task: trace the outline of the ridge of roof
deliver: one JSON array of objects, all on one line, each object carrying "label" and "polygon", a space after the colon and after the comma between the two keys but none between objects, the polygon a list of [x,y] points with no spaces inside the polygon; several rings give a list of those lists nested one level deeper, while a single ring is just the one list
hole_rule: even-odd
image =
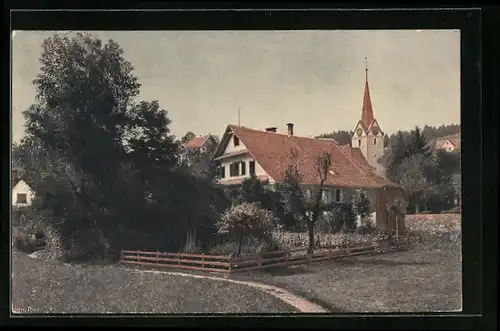
[{"label": "ridge of roof", "polygon": [[[268,174],[271,177],[278,181],[281,180],[284,174],[283,164],[289,159],[286,151],[293,149],[297,150],[302,156],[297,163],[302,169],[303,180],[309,184],[313,184],[317,181],[315,171],[310,170],[315,167],[313,164],[315,155],[322,151],[326,151],[330,153],[332,157],[332,165],[331,170],[335,170],[335,177],[328,176],[327,185],[337,185],[340,187],[363,187],[368,188],[389,186],[398,187],[400,186],[374,173],[367,167],[363,166],[358,163],[353,156],[349,155],[341,146],[333,141],[283,134],[252,129],[247,127],[231,125],[227,126],[246,146],[249,152]],[[269,151],[269,146],[275,144],[280,145],[272,151]],[[256,138],[260,143],[255,143],[252,135],[260,135]]]}]

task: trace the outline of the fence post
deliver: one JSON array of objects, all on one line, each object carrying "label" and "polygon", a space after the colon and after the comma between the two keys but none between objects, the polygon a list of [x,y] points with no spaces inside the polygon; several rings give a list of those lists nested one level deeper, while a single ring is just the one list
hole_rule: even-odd
[{"label": "fence post", "polygon": [[234,256],[230,255],[229,260],[229,273],[232,273],[233,257]]},{"label": "fence post", "polygon": [[177,253],[178,265],[182,264],[180,262],[180,253]]},{"label": "fence post", "polygon": [[159,264],[159,251],[157,251],[157,252],[156,259],[157,257],[156,263]]},{"label": "fence post", "polygon": [[204,257],[204,253],[202,253],[202,268],[206,267],[205,266],[205,262],[204,264],[205,258]]},{"label": "fence post", "polygon": [[260,253],[257,253],[257,259],[259,268],[260,267],[262,266],[262,258]]},{"label": "fence post", "polygon": [[140,262],[140,256],[139,251],[136,251],[136,261],[139,262]]},{"label": "fence post", "polygon": [[120,252],[120,263],[123,263],[123,257],[124,253],[123,255],[123,249],[121,249]]}]

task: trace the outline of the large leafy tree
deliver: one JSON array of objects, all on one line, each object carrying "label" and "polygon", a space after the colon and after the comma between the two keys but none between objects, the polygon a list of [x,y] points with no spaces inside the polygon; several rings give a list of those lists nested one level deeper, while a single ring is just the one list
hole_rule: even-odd
[{"label": "large leafy tree", "polygon": [[415,154],[403,160],[398,169],[398,181],[404,189],[410,201],[414,203],[416,213],[420,212],[420,204],[425,202],[427,197],[434,191],[436,187],[435,183],[429,180],[425,173],[425,169],[429,167],[428,160],[421,154]]},{"label": "large leafy tree", "polygon": [[408,156],[416,154],[421,154],[426,157],[428,157],[431,155],[431,151],[427,140],[422,131],[417,125],[411,132],[411,135],[410,142],[408,146],[408,151],[409,155]]},{"label": "large leafy tree", "polygon": [[[135,102],[140,86],[131,64],[124,58],[122,49],[112,40],[105,43],[90,34],[80,33],[73,37],[55,35],[43,41],[40,59],[41,69],[33,82],[37,91],[36,102],[25,111],[27,137],[22,142],[20,148],[26,173],[37,180],[36,190],[39,208],[49,212],[51,221],[63,237],[65,248],[78,248],[85,258],[95,257],[108,247],[119,249],[127,245],[142,248],[174,247],[178,238],[202,215],[205,220],[218,210],[214,201],[217,195],[209,186],[178,170],[178,146],[170,135],[168,113],[156,102]],[[36,161],[28,160],[30,155],[36,156]],[[208,203],[201,206],[202,196]],[[43,172],[35,174],[40,165]]]},{"label": "large leafy tree", "polygon": [[330,153],[326,152],[322,152],[315,156],[314,170],[317,175],[318,183],[311,191],[310,197],[303,193],[303,190],[300,184],[302,180],[302,175],[297,166],[297,159],[298,155],[297,151],[292,149],[290,155],[285,173],[285,178],[279,188],[283,195],[285,203],[285,210],[293,214],[298,216],[305,221],[308,233],[309,244],[308,247],[308,253],[312,253],[315,245],[314,236],[314,227],[317,222],[319,217],[325,206],[322,201],[324,186],[331,168],[332,162]]}]

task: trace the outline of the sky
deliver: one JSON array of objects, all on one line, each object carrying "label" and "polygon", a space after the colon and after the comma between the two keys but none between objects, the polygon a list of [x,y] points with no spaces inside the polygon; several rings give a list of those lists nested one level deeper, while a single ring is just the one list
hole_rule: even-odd
[{"label": "sky", "polygon": [[[123,48],[125,58],[131,62],[142,85],[138,100],[159,100],[161,106],[168,111],[171,132],[180,138],[189,130],[198,135],[210,133],[221,136],[227,124],[238,124],[238,107],[240,107],[240,125],[257,129],[275,126],[282,132],[286,132],[286,122],[295,123],[295,135],[312,136],[340,129],[352,131],[360,118],[364,91],[366,56],[369,71],[368,78],[375,117],[383,131],[388,134],[422,125],[460,124],[460,32],[456,30],[318,30],[313,31],[92,31],[95,35],[104,40],[114,39]],[[21,112],[34,103],[35,89],[31,82],[40,69],[38,60],[43,39],[53,35],[55,31],[14,31],[12,39],[12,122],[13,142],[19,141],[24,134],[24,120]]]}]

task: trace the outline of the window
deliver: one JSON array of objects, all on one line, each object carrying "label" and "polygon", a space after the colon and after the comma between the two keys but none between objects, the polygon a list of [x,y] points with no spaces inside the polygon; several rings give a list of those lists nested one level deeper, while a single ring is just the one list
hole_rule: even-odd
[{"label": "window", "polygon": [[255,161],[250,161],[249,164],[249,174],[251,175],[255,175]]},{"label": "window", "polygon": [[225,168],[226,167],[222,166],[219,168],[219,172],[220,178],[225,178]]},{"label": "window", "polygon": [[358,147],[362,146],[361,145],[361,139],[358,139]]},{"label": "window", "polygon": [[373,143],[376,144],[376,138],[374,138]]},{"label": "window", "polygon": [[235,136],[233,136],[234,147],[235,146],[239,146],[239,138]]},{"label": "window", "polygon": [[246,175],[246,163],[247,162],[243,161],[241,163],[241,174],[242,176]]},{"label": "window", "polygon": [[336,189],[335,194],[335,201],[338,202],[342,202],[342,190],[340,189]]},{"label": "window", "polygon": [[27,194],[22,193],[18,193],[17,196],[17,198],[16,203],[25,204],[27,203]]},{"label": "window", "polygon": [[230,166],[230,176],[233,177],[239,176],[239,163],[232,163]]}]

